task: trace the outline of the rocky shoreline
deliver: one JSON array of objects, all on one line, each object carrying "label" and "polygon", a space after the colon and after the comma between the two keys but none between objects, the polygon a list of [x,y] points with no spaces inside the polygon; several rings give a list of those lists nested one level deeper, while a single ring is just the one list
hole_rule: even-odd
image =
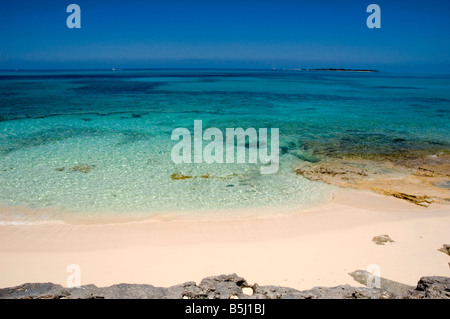
[{"label": "rocky shoreline", "polygon": [[337,158],[326,157],[316,162],[305,162],[296,169],[296,173],[311,180],[323,182],[341,187],[372,191],[383,195],[392,196],[420,206],[428,207],[431,203],[450,204],[450,157],[449,153],[430,156],[417,155],[413,156],[382,156],[371,158],[344,156]]},{"label": "rocky shoreline", "polygon": [[[26,283],[15,287],[0,289],[0,299],[143,299],[273,299],[450,299],[450,278],[446,277],[432,276],[420,278],[416,287],[409,286],[379,277],[380,288],[355,287],[348,285],[344,285],[333,287],[315,287],[309,290],[299,291],[291,288],[276,286],[261,286],[257,284],[249,285],[245,279],[235,274],[206,277],[198,285],[194,282],[189,282],[165,288],[144,284],[119,284],[106,287],[97,287],[93,285],[88,285],[77,288],[67,288],[51,283]],[[350,274],[356,281],[365,284],[370,274],[365,271],[358,270]]]}]

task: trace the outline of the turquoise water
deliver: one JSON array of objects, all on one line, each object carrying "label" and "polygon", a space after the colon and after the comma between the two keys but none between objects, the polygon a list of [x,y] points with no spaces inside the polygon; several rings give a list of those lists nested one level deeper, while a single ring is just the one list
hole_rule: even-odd
[{"label": "turquoise water", "polygon": [[[450,77],[372,73],[224,70],[101,70],[97,71],[0,71],[0,206],[0,220],[35,220],[51,218],[44,214],[20,214],[14,209],[20,207],[59,210],[79,217],[132,216],[149,217],[157,213],[186,211],[192,214],[238,208],[276,208],[279,212],[284,207],[309,207],[328,199],[333,187],[295,175],[294,168],[303,161],[318,161],[320,156],[338,153],[349,154],[384,154],[419,151],[432,153],[450,149]],[[175,142],[170,139],[174,128],[184,127],[193,132],[194,120],[203,120],[203,128],[216,127],[225,132],[225,128],[280,128],[280,168],[275,175],[260,175],[260,164],[174,164],[170,155]],[[173,174],[193,177],[173,180]]]}]

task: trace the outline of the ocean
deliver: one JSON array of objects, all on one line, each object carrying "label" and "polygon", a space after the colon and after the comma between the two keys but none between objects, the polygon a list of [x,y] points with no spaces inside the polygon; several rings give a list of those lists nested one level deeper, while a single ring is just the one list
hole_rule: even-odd
[{"label": "ocean", "polygon": [[[99,220],[115,218],[128,220],[166,216],[208,217],[212,214],[233,214],[244,209],[267,213],[282,213],[309,208],[329,200],[337,187],[296,175],[295,168],[302,163],[319,161],[328,156],[385,157],[420,153],[431,155],[450,151],[450,76],[440,75],[347,72],[260,70],[203,70],[184,69],[130,70],[97,70],[0,71],[0,223],[35,223],[52,221]],[[174,163],[170,154],[176,142],[170,138],[175,128],[185,128],[193,132],[195,120],[202,120],[203,130],[214,127],[225,133],[227,128],[279,128],[279,168],[275,174],[260,174],[261,163]],[[251,146],[247,141],[245,150],[250,151]]]}]

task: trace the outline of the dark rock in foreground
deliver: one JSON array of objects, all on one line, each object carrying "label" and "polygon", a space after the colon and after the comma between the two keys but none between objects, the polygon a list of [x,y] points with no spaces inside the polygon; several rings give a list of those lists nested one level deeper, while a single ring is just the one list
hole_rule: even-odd
[{"label": "dark rock in foreground", "polygon": [[425,298],[434,299],[450,299],[450,278],[444,277],[432,276],[434,277],[422,277],[419,281],[416,289],[419,291],[423,291],[425,295]]},{"label": "dark rock in foreground", "polygon": [[[420,279],[416,288],[408,286],[382,279],[381,289],[361,287],[353,287],[349,285],[343,285],[329,288],[325,287],[315,287],[309,290],[301,291],[286,287],[249,285],[244,278],[233,275],[222,275],[204,278],[198,285],[193,282],[188,282],[167,288],[155,287],[151,285],[127,284],[119,284],[108,287],[99,288],[94,285],[88,285],[77,288],[65,288],[60,285],[49,283],[28,283],[15,287],[0,289],[0,299],[93,299],[97,298],[104,299],[134,299],[138,298],[159,299],[325,299],[450,299],[450,278],[444,277],[424,277]],[[360,271],[352,272],[360,277],[365,275]]]}]

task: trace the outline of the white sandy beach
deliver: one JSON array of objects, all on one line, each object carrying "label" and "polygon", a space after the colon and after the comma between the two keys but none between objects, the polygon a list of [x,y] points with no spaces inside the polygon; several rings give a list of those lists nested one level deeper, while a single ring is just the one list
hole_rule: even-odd
[{"label": "white sandy beach", "polygon": [[[286,286],[302,290],[318,286],[333,286],[344,284],[360,286],[348,273],[358,269],[365,270],[369,264],[379,264],[382,277],[414,286],[420,277],[432,275],[450,276],[449,256],[437,250],[444,244],[450,244],[450,206],[434,204],[427,208],[417,206],[402,200],[362,191],[348,190],[339,190],[331,202],[310,210],[286,215],[275,214],[261,218],[241,218],[222,220],[217,219],[206,221],[167,220],[109,224],[75,225],[61,223],[21,226],[0,226],[0,287],[9,287],[28,282],[52,282],[66,286],[67,266],[75,263],[81,267],[81,285],[94,284],[98,286],[107,286],[119,283],[137,283],[158,286],[169,286],[189,281],[199,281],[206,276],[235,273],[247,279],[249,284]],[[382,246],[372,242],[373,236],[387,234],[396,242]]]}]

